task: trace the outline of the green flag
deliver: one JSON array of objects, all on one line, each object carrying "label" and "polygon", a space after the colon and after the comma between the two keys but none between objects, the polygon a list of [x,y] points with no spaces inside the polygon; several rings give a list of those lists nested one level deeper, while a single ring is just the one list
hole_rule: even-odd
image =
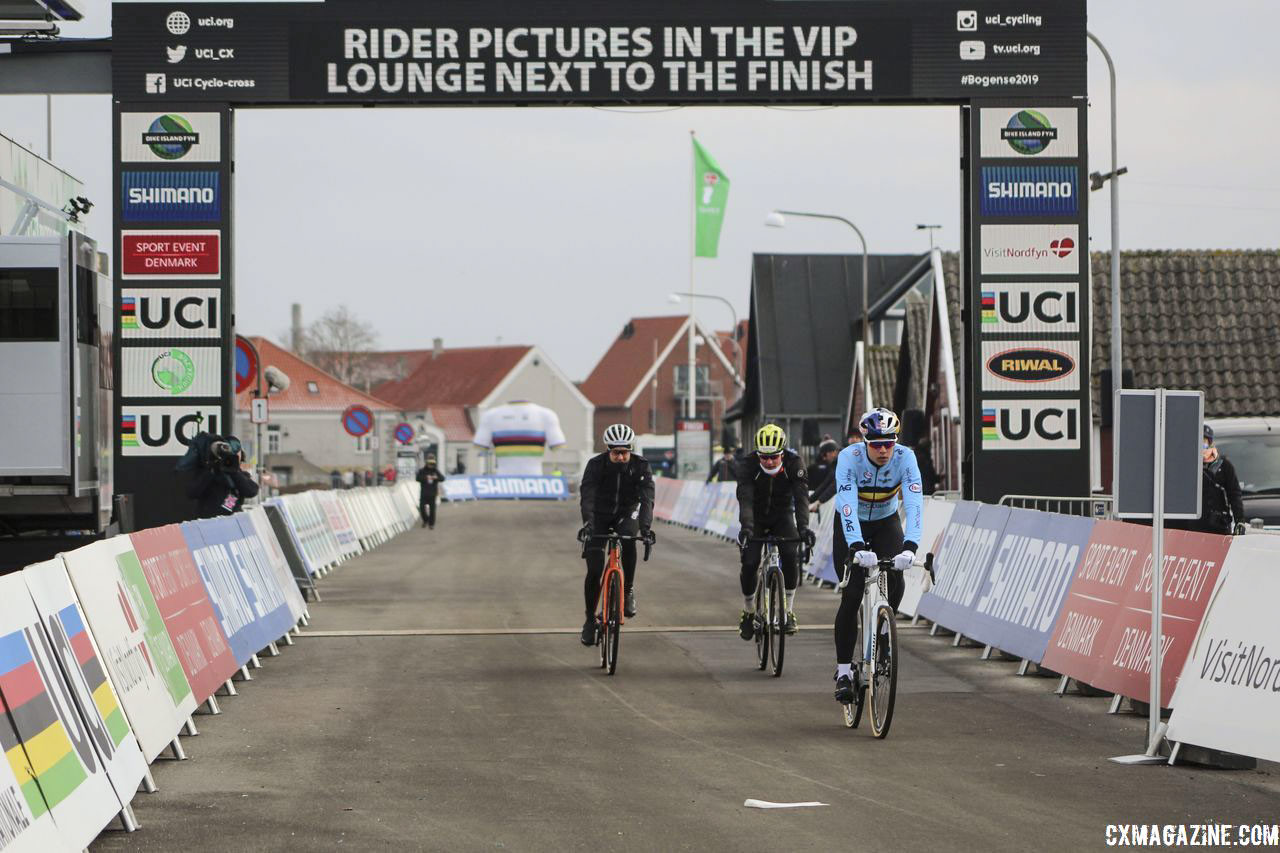
[{"label": "green flag", "polygon": [[730,181],[720,167],[707,151],[693,138],[694,166],[695,257],[717,257],[719,239],[725,213]]}]

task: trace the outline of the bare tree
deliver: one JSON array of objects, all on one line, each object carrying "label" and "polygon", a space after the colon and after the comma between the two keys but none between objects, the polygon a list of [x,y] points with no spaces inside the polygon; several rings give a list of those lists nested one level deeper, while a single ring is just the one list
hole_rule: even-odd
[{"label": "bare tree", "polygon": [[303,337],[304,352],[299,354],[348,385],[367,388],[369,382],[368,371],[371,361],[371,354],[377,345],[378,335],[372,324],[361,321],[347,306],[343,305],[327,312],[320,318],[306,327]]}]

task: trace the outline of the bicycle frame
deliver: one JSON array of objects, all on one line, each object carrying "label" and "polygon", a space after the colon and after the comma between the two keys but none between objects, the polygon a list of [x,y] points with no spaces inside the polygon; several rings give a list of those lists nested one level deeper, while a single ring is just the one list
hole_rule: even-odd
[{"label": "bicycle frame", "polygon": [[[625,589],[625,578],[621,564],[621,555],[620,540],[611,536],[606,546],[607,559],[605,568],[601,575],[600,587],[597,595],[598,613],[598,618],[603,622],[609,612],[608,590],[610,576],[616,574],[619,579],[619,589]],[[619,625],[625,624],[625,608],[619,607]]]}]

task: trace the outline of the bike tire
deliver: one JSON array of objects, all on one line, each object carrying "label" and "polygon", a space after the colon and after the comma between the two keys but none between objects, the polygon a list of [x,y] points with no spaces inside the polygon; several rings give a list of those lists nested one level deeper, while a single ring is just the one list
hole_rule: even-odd
[{"label": "bike tire", "polygon": [[[871,678],[869,683],[870,717],[873,736],[882,739],[888,735],[895,703],[898,663],[898,650],[896,638],[896,620],[892,607],[882,602],[876,609],[875,629],[877,638]],[[881,646],[887,639],[887,649],[882,651]],[[887,625],[887,632],[881,629]]]},{"label": "bike tire", "polygon": [[615,571],[610,578],[608,585],[606,622],[606,636],[605,641],[607,661],[607,672],[611,676],[615,673],[618,661],[618,653],[620,642],[620,636],[622,597],[621,583],[619,574]]},{"label": "bike tire", "polygon": [[769,649],[767,633],[767,590],[764,580],[764,567],[759,570],[756,587],[755,610],[753,617],[753,625],[756,650],[756,661],[758,669],[762,671],[767,668],[769,657]]},{"label": "bike tire", "polygon": [[785,650],[785,636],[784,625],[786,617],[785,602],[781,573],[776,571],[771,573],[768,581],[769,595],[769,606],[767,616],[769,627],[769,653],[772,664],[772,675],[777,678],[782,674]]}]

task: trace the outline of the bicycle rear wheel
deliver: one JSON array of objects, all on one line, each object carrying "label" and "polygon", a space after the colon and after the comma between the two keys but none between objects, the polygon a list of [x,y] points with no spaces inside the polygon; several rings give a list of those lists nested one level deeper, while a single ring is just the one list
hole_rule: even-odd
[{"label": "bicycle rear wheel", "polygon": [[775,678],[782,674],[785,648],[785,634],[784,630],[786,617],[784,592],[781,573],[775,570],[770,572],[768,583],[768,607],[767,616],[769,635],[769,652],[772,663],[772,673]]},{"label": "bicycle rear wheel", "polygon": [[604,645],[608,674],[613,675],[616,670],[620,637],[622,599],[621,578],[620,573],[615,571],[611,574],[607,587],[607,609],[605,621],[606,629]]},{"label": "bicycle rear wheel", "polygon": [[896,639],[896,622],[893,609],[887,603],[882,603],[876,608],[875,630],[875,652],[873,656],[872,675],[869,686],[870,716],[873,735],[878,738],[886,737],[890,727],[895,702],[898,661],[898,651]]},{"label": "bicycle rear wheel", "polygon": [[755,611],[753,617],[753,626],[758,669],[764,670],[768,664],[769,654],[768,638],[766,633],[767,619],[767,588],[764,582],[764,571],[763,566],[758,573],[755,600]]}]

